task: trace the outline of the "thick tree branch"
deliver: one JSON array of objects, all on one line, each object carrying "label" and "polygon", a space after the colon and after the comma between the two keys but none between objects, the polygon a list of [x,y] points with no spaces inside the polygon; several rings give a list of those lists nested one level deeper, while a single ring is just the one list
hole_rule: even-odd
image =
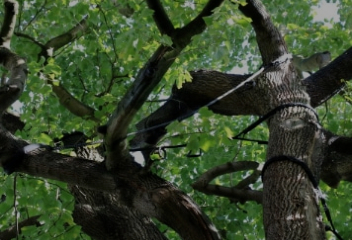
[{"label": "thick tree branch", "polygon": [[20,120],[20,117],[13,114],[5,111],[2,116],[0,121],[4,126],[7,130],[13,134],[18,130],[22,130],[24,128],[25,124],[24,122]]},{"label": "thick tree branch", "polygon": [[303,80],[303,84],[307,87],[307,92],[310,96],[311,100],[311,104],[313,107],[317,107],[327,100],[333,96],[345,85],[345,81],[352,80],[352,73],[351,69],[352,63],[352,46],[329,64],[323,68]]},{"label": "thick tree branch", "polygon": [[156,24],[161,34],[165,34],[169,36],[171,36],[175,30],[173,25],[171,21],[167,15],[160,1],[158,0],[148,0],[146,1],[149,8],[154,11],[153,17]]},{"label": "thick tree branch", "polygon": [[[166,181],[149,172],[144,174],[139,165],[135,164],[121,169],[122,173],[110,172],[106,170],[104,163],[100,163],[80,158],[76,158],[45,150],[44,148],[34,150],[26,154],[21,152],[26,143],[16,139],[3,128],[0,135],[0,141],[5,143],[0,150],[0,165],[7,167],[11,162],[13,167],[11,170],[45,178],[57,180],[88,189],[113,195],[111,199],[111,204],[117,199],[121,199],[126,206],[140,212],[134,214],[138,217],[142,215],[156,218],[174,229],[185,239],[201,240],[206,239],[220,239],[215,228],[199,208],[188,196]],[[83,201],[79,212],[91,210],[97,214],[99,209],[94,209],[94,206],[86,208]],[[102,197],[98,194],[92,194],[92,202],[96,198]],[[90,193],[93,191],[86,190]]]},{"label": "thick tree branch", "polygon": [[5,0],[4,3],[4,7],[5,11],[3,24],[1,28],[0,35],[0,47],[4,47],[8,49],[10,49],[10,44],[13,33],[16,23],[16,17],[18,13],[18,5],[17,1],[13,0]]},{"label": "thick tree branch", "polygon": [[75,40],[79,37],[79,34],[83,34],[88,28],[87,20],[86,22],[87,17],[83,19],[78,23],[78,24],[68,31],[58,36],[51,39],[44,45],[45,47],[45,52],[41,52],[39,56],[44,56],[45,58],[53,56],[52,55],[52,53],[71,42]]},{"label": "thick tree branch", "polygon": [[0,115],[13,103],[20,97],[24,89],[24,87],[27,77],[27,66],[24,60],[6,48],[0,47],[0,62],[5,68],[9,70],[11,75],[9,79],[4,86],[0,87]]},{"label": "thick tree branch", "polygon": [[324,131],[325,144],[324,146],[325,152],[324,156],[325,156],[322,166],[321,179],[332,188],[336,188],[341,180],[352,182],[352,148],[351,150],[352,142],[352,138],[350,137],[339,136],[335,135],[328,131]]},{"label": "thick tree branch", "polygon": [[118,194],[94,191],[76,186],[71,186],[70,191],[74,194],[75,200],[75,207],[73,212],[73,216],[76,223],[82,226],[82,230],[94,239],[134,239],[157,240],[166,240],[166,238],[157,228],[151,220],[151,219],[133,209],[132,207],[121,204],[121,196]]},{"label": "thick tree branch", "polygon": [[270,16],[269,15],[264,7],[261,2],[253,0],[247,0],[247,5],[243,6],[239,5],[239,10],[243,12],[244,15],[252,19],[252,25],[256,33],[256,37],[259,49],[262,57],[263,63],[265,66],[288,52],[286,45],[278,30],[270,20]]},{"label": "thick tree branch", "polygon": [[0,62],[11,74],[9,79],[6,84],[0,87],[0,115],[13,103],[19,98],[22,93],[24,89],[25,82],[27,78],[27,66],[24,60],[15,54],[10,51],[10,43],[13,33],[16,22],[16,17],[18,13],[18,2],[10,0],[5,0],[4,3],[5,10],[4,21],[0,33]]},{"label": "thick tree branch", "polygon": [[184,47],[190,42],[191,37],[202,32],[205,28],[205,23],[201,18],[210,14],[213,8],[220,5],[223,1],[218,1],[210,0],[198,17],[189,24],[193,29],[196,19],[201,19],[202,23],[198,22],[197,31],[191,31],[184,35],[179,35],[174,38],[174,42],[183,42],[183,44],[176,46],[172,49],[166,46],[160,46],[153,55],[139,72],[134,83],[121,101],[107,124],[107,128],[105,140],[107,148],[107,168],[112,169],[118,166],[118,163],[114,159],[125,159],[128,161],[132,160],[128,156],[128,154],[125,140],[127,132],[127,128],[136,112],[146,100],[150,93],[160,81],[162,77],[175,60]]},{"label": "thick tree branch", "polygon": [[[172,121],[184,119],[194,114],[196,110],[207,104],[226,92],[235,87],[251,75],[244,75],[228,74],[215,71],[210,71],[200,70],[198,71],[191,71],[192,82],[186,82],[180,90],[174,86],[170,97],[164,105],[147,117],[138,122],[136,126],[138,130],[153,128],[148,131],[142,131],[135,136],[131,141],[131,146],[136,147],[155,146],[158,141],[166,132],[166,128]],[[259,115],[259,104],[254,104],[257,95],[262,95],[262,90],[258,88],[253,87],[253,85],[248,85],[231,94],[223,99],[210,106],[209,109],[216,113],[224,115]]]},{"label": "thick tree branch", "polygon": [[[168,47],[164,46],[160,46],[146,64],[139,72],[133,84],[118,105],[117,109],[114,112],[108,123],[106,133],[105,142],[107,150],[107,168],[112,169],[118,166],[117,157],[122,161],[124,159],[128,161],[131,160],[128,156],[127,146],[125,140],[127,133],[128,126],[138,109],[140,108],[156,85],[160,82],[161,78],[174,61],[179,53],[177,49],[172,50]],[[121,158],[117,156],[122,156]]]},{"label": "thick tree branch", "polygon": [[[150,218],[140,213],[130,206],[130,201],[126,205],[122,194],[118,194],[122,191],[108,192],[98,191],[86,188],[76,185],[70,185],[69,183],[68,187],[75,199],[75,206],[73,216],[76,223],[82,226],[83,231],[90,235],[92,237],[98,239],[148,239],[152,240],[156,239],[161,240],[166,240],[165,236],[161,233],[153,223]],[[88,158],[99,155],[99,150],[85,146],[75,148],[75,152],[78,157],[84,158]],[[66,145],[74,143],[84,143],[86,138],[82,133],[77,132],[66,135],[61,141]]]},{"label": "thick tree branch", "polygon": [[43,148],[36,149],[25,154],[23,149],[28,143],[22,140],[16,138],[12,135],[0,124],[0,142],[3,143],[0,147],[0,165],[6,170],[11,172],[16,171],[29,174],[29,175],[57,180],[86,187],[87,188],[103,191],[114,191],[117,187],[114,177],[111,173],[107,172],[104,164],[98,162],[69,156],[50,151]]},{"label": "thick tree branch", "polygon": [[69,93],[63,86],[59,85],[59,86],[52,84],[51,83],[53,91],[56,95],[58,98],[60,103],[73,114],[79,117],[90,119],[95,121],[99,121],[94,115],[95,111],[94,109],[83,103]]},{"label": "thick tree branch", "polygon": [[[18,148],[7,151],[2,151],[0,157],[0,165],[4,167],[8,165],[8,161],[17,161],[12,170],[18,172],[26,173],[32,176],[47,178],[81,186],[83,187],[100,191],[113,191],[117,189],[114,177],[112,173],[107,172],[105,166],[102,164],[94,161],[78,158],[67,156],[49,151],[44,151],[46,150],[32,152],[25,155],[20,152],[22,148]],[[23,159],[17,159],[21,157]]]},{"label": "thick tree branch", "polygon": [[[185,194],[171,185],[163,185],[159,183],[156,188],[155,188],[148,193],[152,206],[156,207],[154,211],[152,207],[145,212],[146,215],[155,217],[160,221],[175,229],[183,239],[196,240],[203,240],[220,239],[220,236],[214,226],[207,217],[195,203]],[[141,208],[139,210],[145,209],[147,203],[144,198],[143,201],[139,202]],[[149,212],[151,210],[154,212]]]}]

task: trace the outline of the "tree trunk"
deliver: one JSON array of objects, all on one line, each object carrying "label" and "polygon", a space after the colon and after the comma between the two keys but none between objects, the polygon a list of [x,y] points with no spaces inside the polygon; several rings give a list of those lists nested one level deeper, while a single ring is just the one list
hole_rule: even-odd
[{"label": "tree trunk", "polygon": [[[309,106],[309,98],[300,82],[292,63],[283,60],[275,71],[266,73],[257,81],[257,87],[262,88],[270,98],[265,109],[273,109],[288,103],[298,103],[307,105],[309,107],[289,107],[279,111],[269,118],[268,123],[270,133],[267,154],[269,162],[273,157],[284,156],[284,161],[270,163],[263,175],[263,214],[266,239],[315,240],[325,239],[325,231],[319,209],[318,197],[312,183],[301,165],[288,161],[286,157],[293,157],[305,163],[311,170],[318,182],[322,159],[320,138],[321,133],[315,113]],[[259,1],[253,0],[239,10],[252,19],[252,25],[256,33],[257,42],[262,56],[264,67],[288,53],[285,43],[279,32],[272,23],[269,16],[264,7]]]}]

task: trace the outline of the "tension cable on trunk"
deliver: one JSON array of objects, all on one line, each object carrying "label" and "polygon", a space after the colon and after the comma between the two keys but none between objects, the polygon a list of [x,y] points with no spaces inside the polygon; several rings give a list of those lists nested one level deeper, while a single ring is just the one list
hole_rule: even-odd
[{"label": "tension cable on trunk", "polygon": [[[290,103],[286,104],[283,104],[277,107],[270,111],[266,114],[251,124],[246,128],[238,134],[231,139],[245,140],[254,141],[259,143],[259,142],[263,143],[264,141],[262,140],[255,140],[247,139],[243,138],[243,136],[263,122],[272,116],[276,113],[286,108],[293,107],[301,107],[309,109],[310,111],[314,113],[315,117],[316,117],[318,122],[319,122],[319,118],[316,112],[311,106],[301,103]],[[265,141],[266,143],[267,144],[269,142]]]},{"label": "tension cable on trunk", "polygon": [[314,176],[314,175],[308,166],[305,162],[292,156],[280,155],[282,156],[275,156],[267,160],[264,165],[261,173],[262,181],[266,170],[271,164],[276,162],[283,161],[289,161],[299,165],[304,170],[313,186],[317,191],[319,197],[323,206],[325,214],[329,223],[331,227],[327,228],[326,229],[326,230],[330,230],[339,240],[343,240],[343,239],[337,232],[333,224],[332,219],[329,208],[327,206],[325,199],[322,194],[317,181]]}]

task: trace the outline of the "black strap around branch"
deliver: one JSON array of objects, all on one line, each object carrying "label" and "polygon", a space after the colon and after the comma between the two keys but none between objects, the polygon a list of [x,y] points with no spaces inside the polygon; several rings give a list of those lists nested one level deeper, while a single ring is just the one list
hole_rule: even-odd
[{"label": "black strap around branch", "polygon": [[316,112],[311,106],[301,103],[287,103],[289,104],[284,104],[279,106],[268,112],[268,113],[261,117],[256,121],[251,124],[246,128],[234,137],[231,139],[241,139],[240,136],[243,136],[263,122],[272,116],[276,113],[286,108],[293,107],[303,107],[308,109],[314,113],[316,117],[318,122],[319,122],[319,118]]},{"label": "black strap around branch", "polygon": [[328,208],[325,200],[323,196],[322,195],[317,182],[312,172],[308,166],[305,162],[292,156],[280,155],[282,156],[276,156],[271,158],[266,161],[264,165],[261,173],[262,181],[263,181],[264,174],[266,170],[269,165],[275,162],[284,161],[289,161],[297,164],[303,168],[312,184],[314,187],[319,193],[319,197],[323,206],[325,214],[329,223],[330,223],[331,228],[325,228],[331,231],[336,237],[337,239],[342,240],[344,239],[337,233],[337,232],[333,224],[332,219],[329,208]]},{"label": "black strap around branch", "polygon": [[264,173],[268,166],[275,162],[284,161],[288,161],[293,162],[299,165],[303,168],[312,184],[313,184],[314,188],[318,188],[318,184],[313,174],[306,163],[303,161],[291,156],[282,155],[280,156],[276,156],[271,158],[266,161],[263,167],[261,175],[263,181]]}]

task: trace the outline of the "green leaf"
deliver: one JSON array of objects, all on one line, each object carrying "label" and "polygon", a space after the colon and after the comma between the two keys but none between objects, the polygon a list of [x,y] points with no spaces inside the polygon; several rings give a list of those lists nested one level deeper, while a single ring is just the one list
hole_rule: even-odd
[{"label": "green leaf", "polygon": [[193,151],[195,152],[199,150],[200,146],[200,145],[198,137],[193,135],[194,136],[191,136],[187,144],[187,149],[191,150],[189,151]]}]

